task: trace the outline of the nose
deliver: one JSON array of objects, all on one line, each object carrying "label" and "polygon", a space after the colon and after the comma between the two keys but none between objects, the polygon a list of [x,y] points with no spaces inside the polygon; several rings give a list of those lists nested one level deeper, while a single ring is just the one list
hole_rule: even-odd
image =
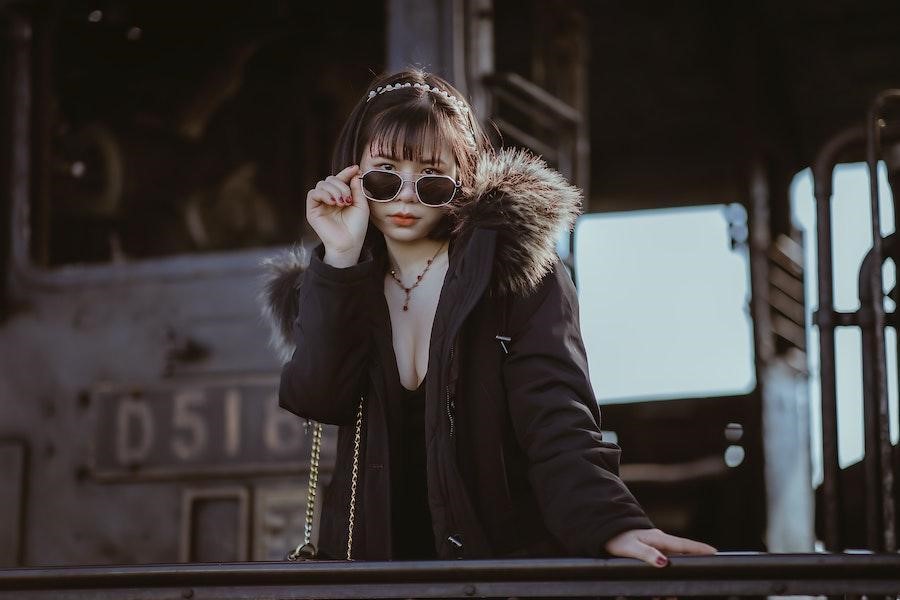
[{"label": "nose", "polygon": [[401,185],[401,188],[396,199],[406,202],[416,202],[415,185],[414,181],[405,179]]}]

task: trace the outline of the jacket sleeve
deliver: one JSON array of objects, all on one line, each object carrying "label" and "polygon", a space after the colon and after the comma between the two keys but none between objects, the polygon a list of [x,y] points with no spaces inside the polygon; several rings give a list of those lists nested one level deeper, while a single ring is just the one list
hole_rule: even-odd
[{"label": "jacket sleeve", "polygon": [[293,324],[292,336],[295,347],[291,358],[282,368],[279,390],[279,405],[299,416],[330,424],[345,424],[354,422],[360,390],[360,386],[371,344],[369,312],[371,303],[372,276],[375,266],[372,257],[344,269],[323,263],[324,246],[320,244],[312,253],[309,265],[302,274],[298,288],[298,312]]},{"label": "jacket sleeve", "polygon": [[510,348],[503,367],[510,415],[517,440],[528,457],[530,483],[534,489],[546,526],[573,556],[606,556],[605,542],[625,530],[655,527],[618,475],[621,448],[614,443],[602,440],[599,409],[589,379],[586,353],[581,334],[576,290],[567,270],[557,255],[554,267],[530,296],[510,303],[509,322]]}]

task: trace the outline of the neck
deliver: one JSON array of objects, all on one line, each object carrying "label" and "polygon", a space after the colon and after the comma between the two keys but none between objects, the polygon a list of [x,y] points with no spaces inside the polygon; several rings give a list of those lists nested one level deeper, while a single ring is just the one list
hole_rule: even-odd
[{"label": "neck", "polygon": [[[448,240],[434,240],[427,238],[407,242],[395,240],[385,237],[385,242],[389,264],[389,268],[396,268],[400,277],[405,281],[407,277],[414,277],[422,272],[426,265],[428,259],[434,258],[434,263],[440,262],[447,254]],[[439,249],[439,253],[435,256]]]}]

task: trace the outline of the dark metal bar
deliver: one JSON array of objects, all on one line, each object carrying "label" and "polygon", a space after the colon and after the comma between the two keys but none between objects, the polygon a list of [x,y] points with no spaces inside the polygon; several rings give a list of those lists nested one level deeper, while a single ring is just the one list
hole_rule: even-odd
[{"label": "dark metal bar", "polygon": [[[858,296],[861,304],[858,310],[861,336],[863,384],[864,453],[863,464],[864,471],[867,547],[874,551],[883,550],[883,515],[881,491],[881,461],[879,437],[872,433],[878,431],[880,421],[874,380],[876,371],[875,365],[878,361],[877,345],[876,341],[877,331],[873,324],[876,317],[872,308],[872,300],[873,290],[870,283],[875,276],[874,271],[881,271],[882,265],[871,250],[864,257],[858,273]],[[879,300],[883,294],[877,293]]]},{"label": "dark metal bar", "polygon": [[82,591],[22,591],[10,596],[0,592],[0,597],[24,600],[170,600],[183,598],[202,600],[337,599],[352,599],[467,598],[476,597],[508,598],[512,597],[563,598],[583,597],[597,599],[635,596],[644,597],[701,597],[705,596],[726,597],[804,595],[821,595],[827,592],[831,597],[848,599],[881,596],[890,599],[896,592],[896,584],[877,581],[850,580],[827,582],[788,579],[744,582],[730,580],[653,582],[608,580],[595,582],[531,582],[527,587],[511,584],[475,581],[465,584],[441,583],[433,584],[374,584],[365,586],[315,585],[202,586],[186,586],[149,589],[122,588]]},{"label": "dark metal bar", "polygon": [[524,99],[515,92],[499,86],[492,87],[492,92],[501,100],[532,119],[543,127],[554,130],[571,124],[565,119],[559,116],[552,111],[548,111],[546,107],[529,99]]},{"label": "dark metal bar", "polygon": [[494,117],[492,120],[499,130],[520,143],[525,145],[545,160],[556,163],[559,159],[557,150],[541,141],[500,117]]},{"label": "dark metal bar", "polygon": [[883,297],[883,279],[882,274],[883,254],[880,221],[880,202],[877,172],[877,166],[881,143],[882,109],[886,103],[900,99],[900,90],[884,90],[876,95],[867,116],[867,139],[866,154],[870,180],[870,201],[873,245],[870,252],[874,263],[869,283],[871,296],[869,303],[873,319],[871,387],[867,391],[865,400],[877,406],[877,429],[867,434],[877,436],[881,481],[880,507],[883,524],[883,543],[872,549],[892,552],[896,550],[892,454],[889,426],[889,416],[887,392],[886,359],[884,336],[885,319]]},{"label": "dark metal bar", "polygon": [[900,594],[900,554],[757,554],[702,557],[670,556],[670,566],[660,570],[633,559],[561,559],[380,562],[315,561],[304,563],[223,563],[127,566],[56,567],[0,570],[0,599],[7,598],[257,598],[261,597],[312,598],[503,597],[627,595],[667,595],[690,596],[721,595],[850,594]]},{"label": "dark metal bar", "polygon": [[[817,311],[815,321],[816,324],[821,326],[848,327],[854,326],[859,327],[867,325],[868,316],[860,313],[859,311],[849,312],[834,311],[830,316]],[[895,315],[892,313],[886,317],[890,320],[896,319]]]},{"label": "dark metal bar", "polygon": [[497,73],[485,77],[485,83],[492,87],[507,86],[513,88],[514,93],[525,97],[527,101],[539,104],[556,116],[574,126],[581,124],[582,118],[579,112],[574,108],[528,80],[514,73]]},{"label": "dark metal bar", "polygon": [[837,436],[835,329],[833,290],[831,215],[832,173],[839,155],[848,147],[864,140],[865,133],[863,127],[854,127],[843,131],[831,138],[819,152],[813,164],[814,188],[817,217],[817,246],[818,306],[814,321],[819,326],[820,348],[820,376],[823,459],[823,499],[825,547],[834,552],[842,549],[839,515],[842,495],[840,487]]}]

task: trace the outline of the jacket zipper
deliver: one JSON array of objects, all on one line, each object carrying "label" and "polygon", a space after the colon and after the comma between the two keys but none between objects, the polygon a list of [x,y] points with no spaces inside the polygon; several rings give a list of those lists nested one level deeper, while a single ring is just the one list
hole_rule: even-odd
[{"label": "jacket zipper", "polygon": [[[455,432],[455,427],[453,411],[453,407],[451,402],[450,391],[451,385],[449,382],[446,387],[446,396],[445,405],[450,427],[450,436],[453,437]],[[454,347],[451,343],[450,350],[450,365],[452,365]]]}]

